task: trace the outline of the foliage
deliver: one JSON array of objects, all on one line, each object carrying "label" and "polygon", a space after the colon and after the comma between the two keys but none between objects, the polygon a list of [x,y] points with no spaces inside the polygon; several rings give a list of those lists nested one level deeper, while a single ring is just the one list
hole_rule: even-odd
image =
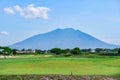
[{"label": "foliage", "polygon": [[71,50],[69,49],[62,49],[62,53],[65,54],[67,54],[71,52]]},{"label": "foliage", "polygon": [[54,53],[58,55],[62,53],[62,50],[59,48],[54,48],[49,51],[52,53]]},{"label": "foliage", "polygon": [[45,54],[47,52],[39,49],[35,49],[35,54]]},{"label": "foliage", "polygon": [[91,53],[92,49],[90,48],[88,49],[81,49],[82,52]]},{"label": "foliage", "polygon": [[15,52],[19,50],[16,49],[12,49],[13,54],[17,54],[17,52]]},{"label": "foliage", "polygon": [[71,53],[67,53],[62,55],[65,57],[69,57],[72,56]]},{"label": "foliage", "polygon": [[71,51],[72,54],[77,55],[81,54],[82,53],[80,49],[77,47],[75,48]]},{"label": "foliage", "polygon": [[[82,54],[86,55],[87,53],[87,55],[91,54],[95,54],[105,56],[120,56],[120,48],[110,49],[102,48],[90,49],[92,48],[86,49],[81,49],[77,47],[73,49],[66,49],[54,48],[49,50],[45,50],[35,49],[35,53],[34,50],[30,49],[24,49],[24,48],[18,51],[17,49],[12,49],[8,47],[4,47],[0,46],[0,54],[8,55],[12,54],[12,53],[17,55],[18,54],[20,53],[17,52],[22,52],[20,54],[34,54],[32,53],[37,54],[51,54],[62,55],[66,57],[67,55],[67,57],[73,55],[78,55]],[[23,52],[24,50],[24,53]]]},{"label": "foliage", "polygon": [[120,54],[120,47],[118,50],[118,54]]},{"label": "foliage", "polygon": [[6,47],[1,47],[0,45],[0,49],[3,49],[2,53],[5,55],[8,54],[12,54],[12,49],[8,47],[4,46]]},{"label": "foliage", "polygon": [[101,48],[97,48],[96,47],[95,52],[99,53],[103,51],[103,49]]}]

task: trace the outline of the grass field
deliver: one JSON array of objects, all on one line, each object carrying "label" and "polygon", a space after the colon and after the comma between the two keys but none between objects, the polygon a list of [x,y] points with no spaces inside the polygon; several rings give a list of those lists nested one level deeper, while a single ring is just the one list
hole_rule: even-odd
[{"label": "grass field", "polygon": [[120,75],[120,58],[118,57],[108,58],[110,57],[102,58],[64,58],[59,58],[49,57],[50,55],[43,56],[41,57],[37,55],[36,56],[30,55],[28,56],[18,56],[13,58],[1,59],[0,60],[0,75],[15,75],[32,74],[57,74],[68,75],[72,73],[74,75]]}]

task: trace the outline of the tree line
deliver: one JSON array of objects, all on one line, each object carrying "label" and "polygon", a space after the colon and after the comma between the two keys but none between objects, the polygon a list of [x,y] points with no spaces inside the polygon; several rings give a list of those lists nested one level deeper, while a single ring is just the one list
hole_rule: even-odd
[{"label": "tree line", "polygon": [[120,48],[110,49],[102,48],[90,49],[92,48],[86,49],[81,49],[78,47],[71,49],[65,49],[57,48],[53,48],[49,50],[46,50],[36,49],[35,48],[34,53],[32,49],[23,49],[19,50],[15,49],[11,49],[10,47],[2,46],[0,46],[0,54],[5,55],[19,54],[20,52],[24,52],[21,54],[26,54],[27,52],[27,54],[31,53],[38,54],[45,54],[49,53],[58,55],[63,54],[67,56],[68,55],[72,54],[73,55],[77,55],[90,53],[99,54],[120,54]]}]

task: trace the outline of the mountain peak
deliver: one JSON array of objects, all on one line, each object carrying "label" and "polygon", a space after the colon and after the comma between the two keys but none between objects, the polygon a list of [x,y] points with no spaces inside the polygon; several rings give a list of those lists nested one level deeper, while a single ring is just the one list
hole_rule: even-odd
[{"label": "mountain peak", "polygon": [[64,29],[59,28],[55,30],[69,30],[74,31],[76,29],[70,28],[62,28]]}]

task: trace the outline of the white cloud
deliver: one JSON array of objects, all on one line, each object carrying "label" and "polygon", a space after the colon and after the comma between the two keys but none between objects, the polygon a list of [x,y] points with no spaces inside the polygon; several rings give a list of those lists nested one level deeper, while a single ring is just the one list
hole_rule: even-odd
[{"label": "white cloud", "polygon": [[19,13],[19,15],[25,18],[29,18],[27,19],[33,18],[37,18],[48,19],[48,12],[51,10],[47,7],[35,7],[34,4],[31,4],[26,7],[21,7],[18,5],[12,7],[4,8],[4,10],[6,13],[7,11],[6,12],[5,9],[8,9],[16,13]]},{"label": "white cloud", "polygon": [[2,31],[1,30],[0,35],[8,35],[8,32],[4,31]]},{"label": "white cloud", "polygon": [[15,14],[14,10],[10,7],[8,8],[4,8],[4,11],[8,14]]}]

